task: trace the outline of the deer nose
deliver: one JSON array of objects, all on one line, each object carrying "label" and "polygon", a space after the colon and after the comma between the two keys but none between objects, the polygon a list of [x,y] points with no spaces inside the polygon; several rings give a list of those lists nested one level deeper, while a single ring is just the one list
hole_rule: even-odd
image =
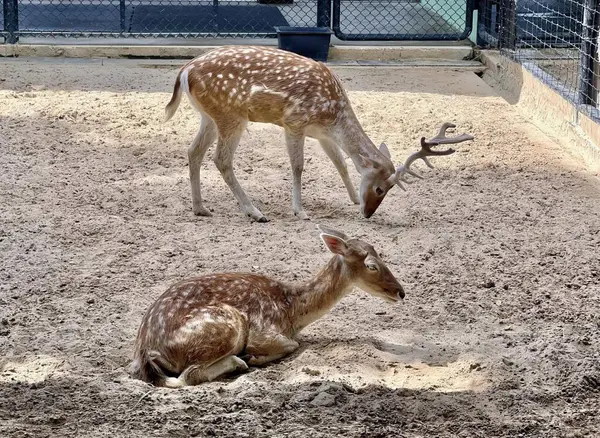
[{"label": "deer nose", "polygon": [[405,298],[405,293],[402,287],[403,286],[398,286],[397,290],[397,294],[401,300]]}]

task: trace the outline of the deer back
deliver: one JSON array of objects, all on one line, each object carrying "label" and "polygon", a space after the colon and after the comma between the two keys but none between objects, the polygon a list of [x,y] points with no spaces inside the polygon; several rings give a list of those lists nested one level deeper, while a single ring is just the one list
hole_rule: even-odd
[{"label": "deer back", "polygon": [[325,126],[334,124],[340,112],[349,106],[348,100],[339,81],[327,66],[322,63],[282,50],[266,47],[242,47],[234,46],[219,48],[193,60],[182,68],[182,83],[187,82],[190,96],[210,117],[218,119],[234,114],[250,121],[272,123],[282,126],[302,129],[309,125]]}]

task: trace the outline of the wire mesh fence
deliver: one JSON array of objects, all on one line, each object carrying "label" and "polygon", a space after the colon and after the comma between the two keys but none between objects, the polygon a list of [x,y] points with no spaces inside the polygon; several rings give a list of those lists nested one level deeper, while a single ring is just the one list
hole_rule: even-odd
[{"label": "wire mesh fence", "polygon": [[457,0],[333,0],[333,27],[337,37],[343,40],[457,40],[466,39],[471,32],[472,15],[474,7],[473,1]]},{"label": "wire mesh fence", "polygon": [[474,0],[236,0],[230,1],[222,0],[3,0],[3,12],[0,16],[0,29],[9,42],[15,42],[19,37],[46,36],[82,37],[91,36],[157,37],[245,37],[276,37],[275,26],[313,27],[324,26],[333,28],[339,38],[353,40],[457,40],[467,38],[471,30],[471,19]]},{"label": "wire mesh fence", "polygon": [[598,121],[598,42],[600,23],[600,9],[598,0],[485,0],[480,3],[478,38],[481,45],[501,48],[501,53],[520,63],[538,78],[576,105],[579,110]]},{"label": "wire mesh fence", "polygon": [[[151,37],[276,37],[275,26],[316,26],[317,0],[301,0],[289,5],[281,4],[285,1],[267,0],[252,1],[248,0],[227,1],[207,0],[44,0],[4,0],[3,28],[17,37],[32,36],[64,36],[69,37],[102,36]],[[7,3],[13,3],[9,6],[10,12],[16,9],[17,21],[13,12],[7,20]]]}]

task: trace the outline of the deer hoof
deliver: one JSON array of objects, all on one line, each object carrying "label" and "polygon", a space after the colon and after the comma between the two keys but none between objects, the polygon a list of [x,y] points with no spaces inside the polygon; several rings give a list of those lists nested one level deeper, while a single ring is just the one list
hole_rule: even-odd
[{"label": "deer hoof", "polygon": [[213,215],[212,214],[209,210],[202,206],[198,208],[193,208],[193,211],[194,215],[199,216],[209,217]]},{"label": "deer hoof", "polygon": [[244,371],[248,370],[248,364],[242,359],[238,357],[234,356],[233,357],[233,358],[236,363],[236,370],[239,371]]},{"label": "deer hoof", "polygon": [[294,213],[296,217],[297,217],[302,220],[310,220],[310,217],[303,211],[298,212]]},{"label": "deer hoof", "polygon": [[265,223],[268,222],[268,218],[264,216],[261,211],[253,207],[251,207],[251,208],[243,210],[248,217],[253,221],[261,223]]}]

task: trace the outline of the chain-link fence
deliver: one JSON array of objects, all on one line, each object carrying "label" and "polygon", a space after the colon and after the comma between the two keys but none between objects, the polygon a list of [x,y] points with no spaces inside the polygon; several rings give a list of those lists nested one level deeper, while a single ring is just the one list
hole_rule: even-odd
[{"label": "chain-link fence", "polygon": [[333,28],[337,38],[351,40],[458,40],[466,38],[470,35],[474,0],[238,0],[232,1],[210,0],[3,0],[3,12],[0,16],[0,29],[8,42],[15,43],[19,37],[44,36],[85,37],[90,36],[143,37],[262,37],[276,37],[275,26],[313,27],[324,26]]},{"label": "chain-link fence", "polygon": [[533,74],[577,106],[581,111],[598,121],[598,42],[600,23],[600,9],[598,0],[485,0],[480,2],[478,38],[480,45],[500,48],[502,53],[520,63]]},{"label": "chain-link fence", "polygon": [[407,0],[403,1],[393,0],[333,0],[333,28],[337,37],[343,40],[460,40],[468,38],[472,29],[472,19],[475,2],[468,0]]}]

